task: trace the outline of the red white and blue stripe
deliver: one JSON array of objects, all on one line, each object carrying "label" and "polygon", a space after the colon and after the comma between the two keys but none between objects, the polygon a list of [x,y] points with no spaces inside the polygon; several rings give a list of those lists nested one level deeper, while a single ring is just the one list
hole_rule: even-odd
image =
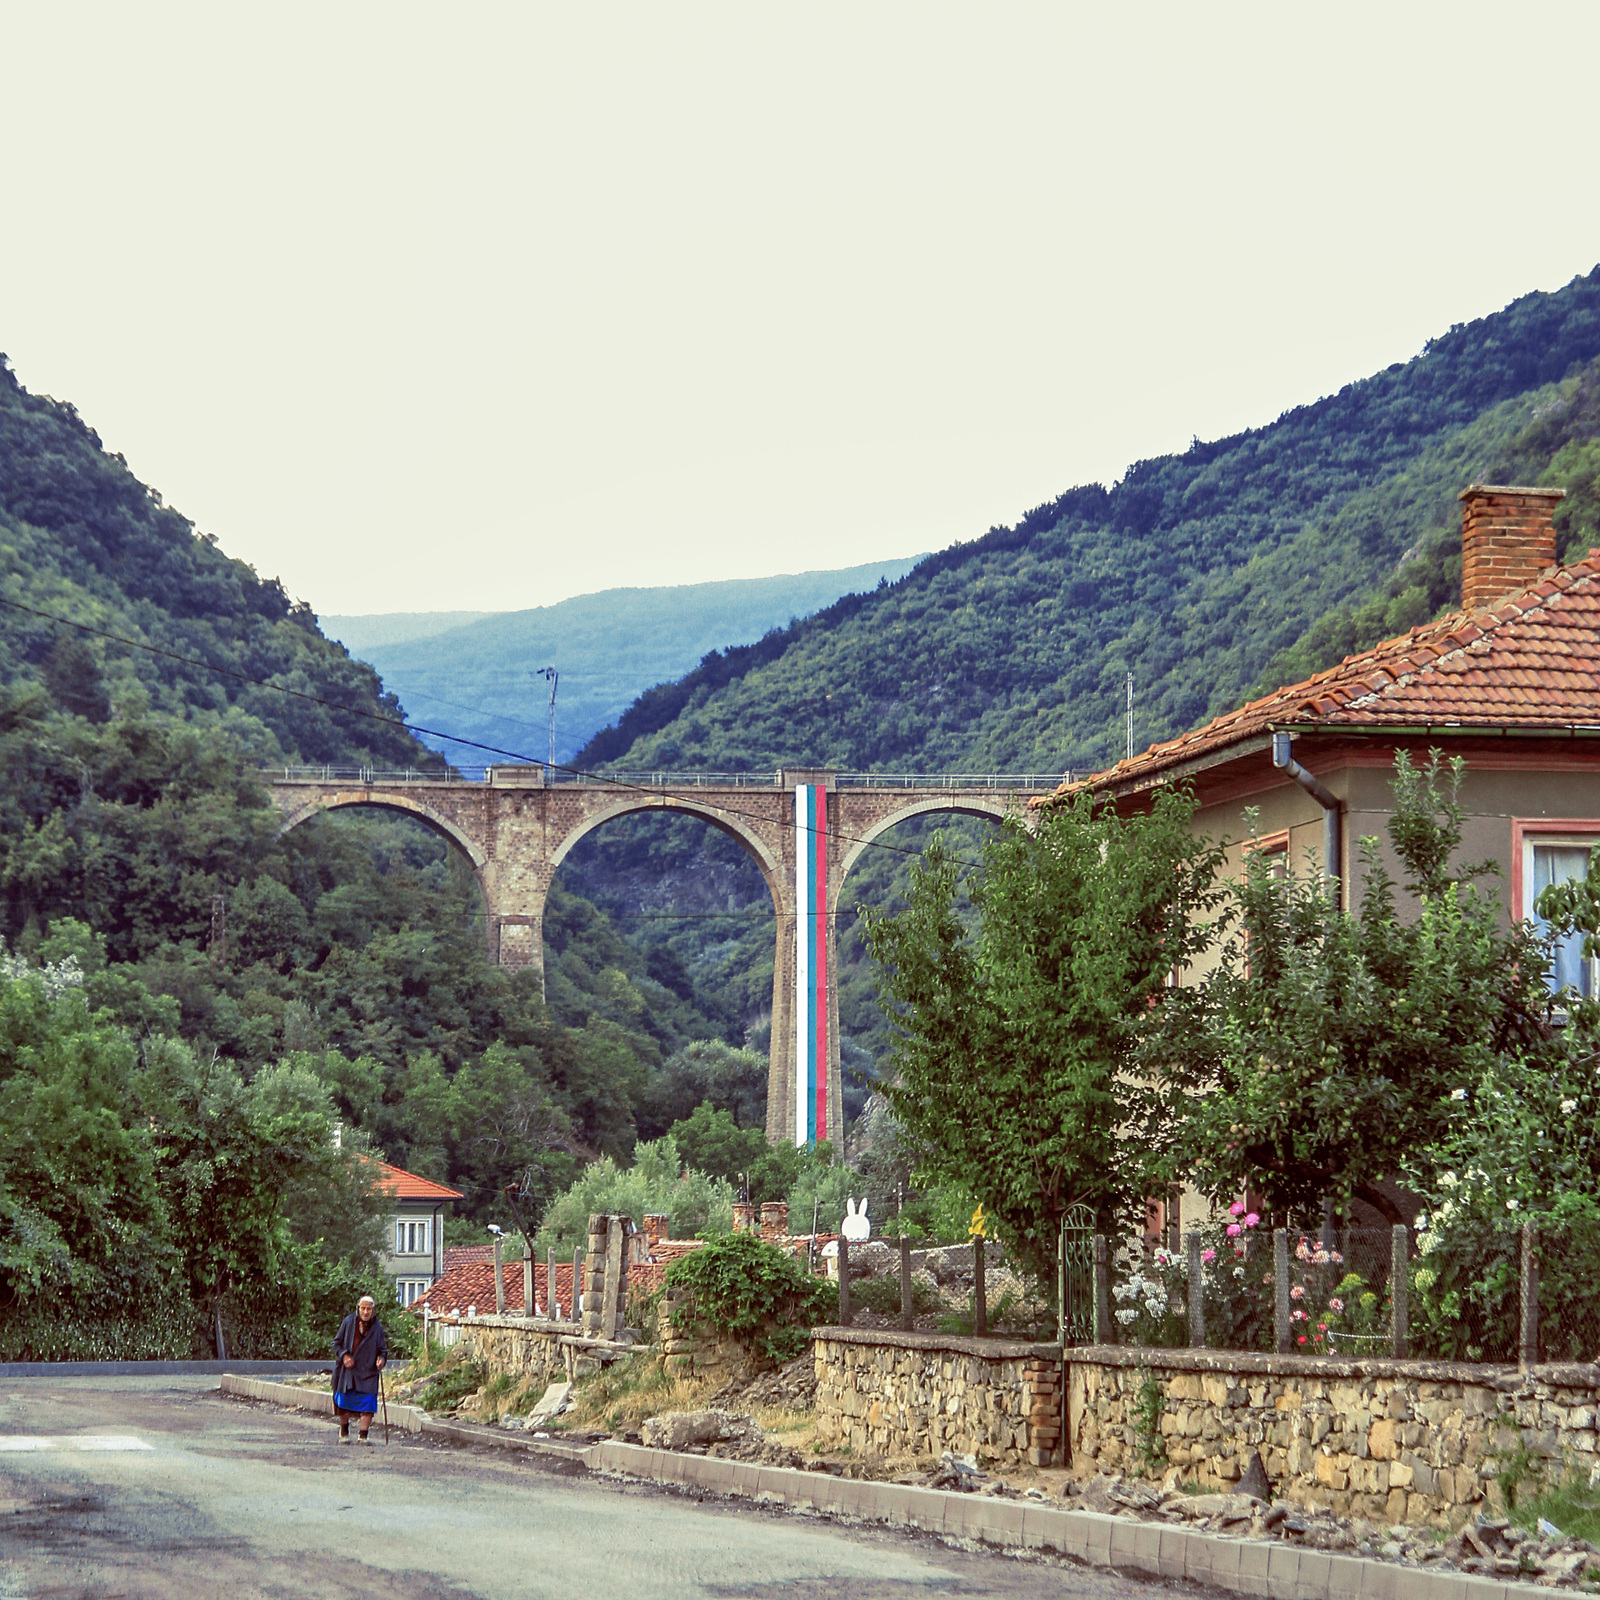
[{"label": "red white and blue stripe", "polygon": [[827,1138],[829,1029],[827,938],[827,791],[824,785],[796,785],[796,1058],[795,1144],[800,1147]]}]

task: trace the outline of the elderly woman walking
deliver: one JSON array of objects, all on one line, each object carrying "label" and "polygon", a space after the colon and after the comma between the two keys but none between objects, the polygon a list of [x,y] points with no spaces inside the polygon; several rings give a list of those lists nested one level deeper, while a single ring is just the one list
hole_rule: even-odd
[{"label": "elderly woman walking", "polygon": [[348,1315],[341,1324],[333,1344],[335,1366],[333,1382],[335,1412],[339,1420],[341,1441],[348,1441],[350,1416],[359,1417],[359,1438],[362,1443],[369,1444],[368,1432],[372,1416],[377,1411],[381,1371],[386,1361],[386,1340],[383,1327],[376,1317],[375,1301],[369,1296],[362,1296],[355,1314]]}]

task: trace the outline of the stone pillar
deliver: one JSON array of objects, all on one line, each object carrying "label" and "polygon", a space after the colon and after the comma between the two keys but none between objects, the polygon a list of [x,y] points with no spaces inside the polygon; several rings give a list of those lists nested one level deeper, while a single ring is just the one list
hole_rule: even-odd
[{"label": "stone pillar", "polygon": [[500,1235],[496,1234],[493,1239],[493,1261],[495,1285],[496,1316],[503,1316],[505,1309],[505,1292],[502,1253],[502,1240]]},{"label": "stone pillar", "polygon": [[1538,1362],[1539,1297],[1539,1269],[1537,1247],[1537,1230],[1533,1224],[1525,1223],[1521,1231],[1521,1266],[1519,1364],[1524,1370]]},{"label": "stone pillar", "polygon": [[525,1318],[534,1318],[537,1312],[535,1261],[531,1253],[531,1248],[527,1248],[523,1260],[523,1277],[524,1299],[523,1314]]},{"label": "stone pillar", "polygon": [[789,1208],[785,1201],[769,1201],[762,1203],[760,1210],[760,1231],[763,1242],[778,1243],[789,1237]]},{"label": "stone pillar", "polygon": [[547,1318],[555,1321],[557,1296],[556,1259],[554,1245],[547,1247],[545,1308]]},{"label": "stone pillar", "polygon": [[643,1232],[647,1254],[653,1255],[657,1244],[670,1238],[670,1219],[668,1215],[646,1213],[643,1218]]},{"label": "stone pillar", "polygon": [[602,1301],[600,1334],[603,1339],[615,1340],[621,1323],[621,1313],[625,1304],[626,1258],[625,1245],[628,1218],[620,1215],[610,1215],[608,1219],[605,1265],[605,1281]]},{"label": "stone pillar", "polygon": [[592,1337],[600,1336],[602,1305],[605,1288],[606,1266],[607,1217],[602,1214],[591,1214],[588,1220],[587,1268],[584,1279],[581,1324],[584,1333]]},{"label": "stone pillar", "polygon": [[756,1214],[754,1205],[746,1201],[735,1201],[733,1208],[733,1232],[753,1232],[756,1228]]}]

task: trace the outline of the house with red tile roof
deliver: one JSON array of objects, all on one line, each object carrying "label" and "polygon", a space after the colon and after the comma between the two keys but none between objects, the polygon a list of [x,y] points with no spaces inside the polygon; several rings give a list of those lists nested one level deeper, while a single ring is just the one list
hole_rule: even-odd
[{"label": "house with red tile roof", "polygon": [[[1228,841],[1235,864],[1244,848],[1261,849],[1331,873],[1343,905],[1359,899],[1360,839],[1375,835],[1390,872],[1402,878],[1387,837],[1394,759],[1403,750],[1420,763],[1431,749],[1465,758],[1463,859],[1498,863],[1507,918],[1530,916],[1536,892],[1548,883],[1584,873],[1589,848],[1600,841],[1600,554],[1558,566],[1553,513],[1562,490],[1474,484],[1463,492],[1463,588],[1461,609],[1376,646],[1060,790],[1056,798],[1085,789],[1112,797],[1120,809],[1140,807],[1160,785],[1188,782],[1200,803],[1196,828]],[[1572,981],[1594,994],[1596,973],[1575,946],[1561,953],[1552,982]],[[1243,814],[1257,813],[1253,843]]]},{"label": "house with red tile roof", "polygon": [[442,1276],[445,1257],[444,1216],[451,1204],[462,1197],[460,1192],[377,1159],[369,1158],[377,1169],[379,1186],[389,1200],[385,1222],[385,1250],[379,1261],[380,1269],[393,1280],[401,1304],[414,1304]]}]

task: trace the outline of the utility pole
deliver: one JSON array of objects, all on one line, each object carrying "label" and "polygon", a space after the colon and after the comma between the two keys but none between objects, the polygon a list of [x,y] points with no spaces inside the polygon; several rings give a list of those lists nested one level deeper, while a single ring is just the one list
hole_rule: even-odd
[{"label": "utility pole", "polygon": [[542,669],[536,669],[533,676],[545,678],[550,686],[548,715],[549,713],[548,757],[546,775],[546,785],[554,782],[555,752],[555,712],[559,673],[552,665]]},{"label": "utility pole", "polygon": [[1131,760],[1135,754],[1134,735],[1134,676],[1130,670],[1126,677],[1126,756]]}]

